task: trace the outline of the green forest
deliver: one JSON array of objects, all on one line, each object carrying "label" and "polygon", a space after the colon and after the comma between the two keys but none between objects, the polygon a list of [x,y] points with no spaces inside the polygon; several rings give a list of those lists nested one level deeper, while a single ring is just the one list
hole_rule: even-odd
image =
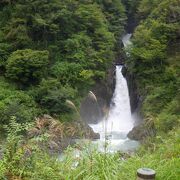
[{"label": "green forest", "polygon": [[[180,0],[174,0],[0,0],[0,179],[5,180],[129,180],[136,178],[136,170],[141,167],[148,167],[156,170],[156,180],[180,180],[180,161],[179,157],[180,147],[180,94],[179,90],[180,76]],[[60,138],[60,147],[63,138],[78,137],[90,137],[84,129],[84,123],[80,116],[80,107],[82,101],[96,84],[106,84],[108,72],[114,62],[125,53],[129,54],[125,59],[125,65],[129,74],[133,74],[137,88],[142,100],[139,112],[143,118],[142,126],[145,131],[149,132],[142,142],[139,149],[131,155],[120,152],[114,154],[102,153],[92,149],[85,150],[83,156],[78,159],[79,163],[77,167],[72,166],[76,159],[72,156],[73,147],[69,147],[64,150],[66,157],[63,161],[57,160],[57,154],[49,154],[49,147],[56,147],[55,140]],[[123,48],[121,41],[122,36],[127,32],[131,20],[136,24],[133,28],[132,43],[127,49]]]}]

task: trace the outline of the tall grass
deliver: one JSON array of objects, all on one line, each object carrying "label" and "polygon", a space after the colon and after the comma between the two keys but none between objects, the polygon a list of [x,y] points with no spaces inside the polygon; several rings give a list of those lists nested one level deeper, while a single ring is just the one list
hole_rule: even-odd
[{"label": "tall grass", "polygon": [[132,180],[136,178],[136,172],[138,168],[143,167],[148,167],[154,169],[157,174],[156,180],[179,180],[180,176],[180,168],[179,170],[180,163],[180,159],[179,155],[180,149],[180,130],[177,130],[170,133],[166,139],[163,139],[163,142],[154,144],[154,148],[147,151],[147,149],[142,149],[135,155],[123,161],[122,155],[118,154],[106,154],[106,158],[104,158],[104,154],[99,153],[96,151],[92,152],[92,156],[93,158],[91,163],[89,156],[84,157],[77,168],[69,174],[72,174],[71,178],[76,177],[80,179],[106,180]]},{"label": "tall grass", "polygon": [[[144,149],[140,150],[137,154],[129,158],[124,160],[123,155],[118,153],[114,154],[106,154],[100,153],[94,149],[90,150],[83,151],[80,157],[76,158],[72,153],[73,149],[69,149],[66,153],[66,157],[61,163],[51,157],[45,156],[47,158],[42,158],[42,155],[36,155],[35,159],[36,165],[35,169],[34,174],[30,179],[34,179],[38,178],[51,180],[49,179],[80,180],[132,180],[136,178],[136,172],[138,168],[143,167],[147,167],[151,168],[155,170],[157,174],[156,179],[159,180],[179,180],[180,174],[179,166],[180,164],[179,154],[180,150],[179,136],[178,131],[174,131],[176,132],[171,133],[167,139],[163,140],[162,144],[158,145],[152,150],[148,151]],[[76,161],[80,162],[75,169],[72,165]],[[43,176],[45,172],[46,176]]]},{"label": "tall grass", "polygon": [[[56,156],[51,156],[36,147],[20,143],[22,142],[21,136],[16,133],[22,128],[13,123],[15,134],[11,131],[8,137],[8,143],[4,150],[4,155],[0,162],[0,179],[8,179],[9,177],[18,179],[31,180],[132,180],[136,178],[136,172],[139,167],[148,167],[154,169],[157,174],[156,180],[179,180],[180,176],[180,169],[179,171],[180,159],[179,155],[180,149],[180,129],[173,130],[172,132],[163,137],[158,137],[152,141],[154,142],[149,144],[149,149],[145,148],[141,148],[136,154],[126,159],[122,153],[110,154],[99,153],[95,148],[83,146],[80,156],[73,156],[74,148],[69,148],[64,154],[65,159],[59,160]],[[9,153],[13,152],[10,159]],[[27,152],[27,147],[31,150]]]}]

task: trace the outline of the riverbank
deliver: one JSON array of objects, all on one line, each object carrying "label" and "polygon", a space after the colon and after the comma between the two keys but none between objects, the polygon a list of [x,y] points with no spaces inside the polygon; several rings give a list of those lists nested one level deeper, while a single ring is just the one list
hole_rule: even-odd
[{"label": "riverbank", "polygon": [[[166,135],[155,138],[147,143],[147,147],[142,147],[136,154],[129,156],[119,153],[112,154],[106,153],[100,153],[94,149],[90,148],[82,147],[84,149],[82,156],[74,156],[73,152],[74,150],[73,148],[69,148],[64,152],[66,157],[59,162],[58,157],[52,156],[34,146],[14,146],[16,144],[20,145],[21,139],[13,141],[12,136],[9,136],[9,140],[6,148],[6,152],[4,157],[2,161],[0,161],[0,178],[9,177],[9,179],[27,180],[34,180],[38,179],[47,180],[54,179],[52,180],[66,179],[75,180],[88,179],[90,178],[94,180],[99,179],[127,180],[136,178],[136,172],[138,168],[143,167],[148,167],[156,170],[156,180],[168,179],[179,180],[179,169],[178,167],[180,162],[179,157],[179,130],[174,129],[174,130],[167,134]],[[13,151],[13,154],[9,154],[9,153]]]}]

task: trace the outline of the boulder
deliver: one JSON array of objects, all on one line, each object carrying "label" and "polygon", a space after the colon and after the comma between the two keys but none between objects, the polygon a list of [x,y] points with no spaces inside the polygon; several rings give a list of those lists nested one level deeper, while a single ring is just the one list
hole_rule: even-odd
[{"label": "boulder", "polygon": [[142,123],[142,124],[139,125],[134,127],[128,134],[129,135],[127,135],[129,139],[140,141],[143,141],[146,137],[150,136],[154,136],[155,134],[155,129],[153,127],[149,127],[149,128]]},{"label": "boulder", "polygon": [[37,140],[37,144],[43,149],[47,147],[51,153],[59,152],[62,152],[67,146],[75,144],[75,139],[79,139],[83,138],[90,139],[99,139],[100,137],[99,133],[94,133],[94,132],[90,126],[85,122],[80,119],[75,121],[64,123],[61,122],[48,115],[44,115],[44,116],[37,118],[36,121],[35,126],[28,131],[27,134],[29,139],[33,138],[38,140],[40,136],[41,137],[45,136],[48,138],[47,143],[42,142]]}]

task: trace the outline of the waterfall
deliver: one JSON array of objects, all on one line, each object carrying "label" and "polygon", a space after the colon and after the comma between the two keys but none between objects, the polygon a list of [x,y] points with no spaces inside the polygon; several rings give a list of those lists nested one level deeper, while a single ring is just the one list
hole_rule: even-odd
[{"label": "waterfall", "polygon": [[123,44],[125,48],[129,45],[132,44],[130,40],[130,39],[132,35],[133,34],[127,34],[123,36],[122,39]]},{"label": "waterfall", "polygon": [[130,103],[129,97],[127,84],[126,80],[123,76],[121,72],[122,66],[116,66],[116,85],[110,109],[109,115],[107,119],[107,130],[108,132],[113,131],[118,131],[122,132],[126,134],[133,128],[133,121],[131,116]]},{"label": "waterfall", "polygon": [[[130,140],[127,136],[128,132],[133,128],[134,124],[134,120],[131,114],[130,102],[127,83],[126,79],[123,76],[121,70],[122,70],[122,66],[116,66],[116,83],[114,93],[112,98],[109,112],[107,116],[101,121],[97,124],[89,124],[89,125],[93,130],[95,132],[100,134],[100,139],[93,141],[89,141],[93,143],[84,144],[84,140],[76,141],[78,143],[83,141],[83,147],[88,148],[89,151],[91,151],[92,147],[91,145],[97,145],[97,149],[101,152],[105,152],[113,153],[119,151],[125,152],[134,151],[139,146],[139,142],[138,141]],[[122,39],[125,49],[130,43],[131,45],[130,40],[131,34],[126,34]],[[74,153],[74,157],[78,157],[84,154],[82,154],[81,150],[77,149],[72,153]],[[96,101],[98,106],[98,102],[94,94],[90,91],[89,96]],[[73,165],[72,164],[73,168],[77,166],[78,162],[79,161],[75,161]],[[60,161],[64,158],[63,154],[62,153],[59,157]]]},{"label": "waterfall", "polygon": [[[134,120],[132,117],[130,107],[130,102],[127,83],[126,79],[123,76],[121,72],[122,68],[122,66],[116,66],[116,84],[115,89],[111,103],[110,109],[108,115],[102,121],[97,124],[90,124],[90,125],[94,131],[100,134],[100,140],[95,141],[96,144],[98,144],[98,148],[102,151],[104,150],[104,144],[107,140],[108,142],[108,151],[110,152],[114,152],[119,150],[124,151],[132,150],[136,148],[138,146],[138,142],[130,140],[127,136],[128,132],[132,129],[134,124]],[[130,40],[131,34],[128,34],[123,37],[122,41],[123,41],[125,48],[130,43],[129,38]]]},{"label": "waterfall", "polygon": [[121,72],[122,66],[116,66],[116,84],[114,93],[111,104],[110,109],[108,116],[103,119],[102,121],[97,124],[90,124],[94,131],[100,134],[100,140],[96,140],[95,143],[98,144],[98,149],[99,147],[100,151],[104,151],[104,142],[108,140],[108,151],[111,152],[115,152],[119,150],[124,151],[132,150],[136,148],[138,144],[138,142],[128,139],[127,135],[129,131],[133,128],[134,122],[134,121],[131,115],[130,104],[127,83]]}]

